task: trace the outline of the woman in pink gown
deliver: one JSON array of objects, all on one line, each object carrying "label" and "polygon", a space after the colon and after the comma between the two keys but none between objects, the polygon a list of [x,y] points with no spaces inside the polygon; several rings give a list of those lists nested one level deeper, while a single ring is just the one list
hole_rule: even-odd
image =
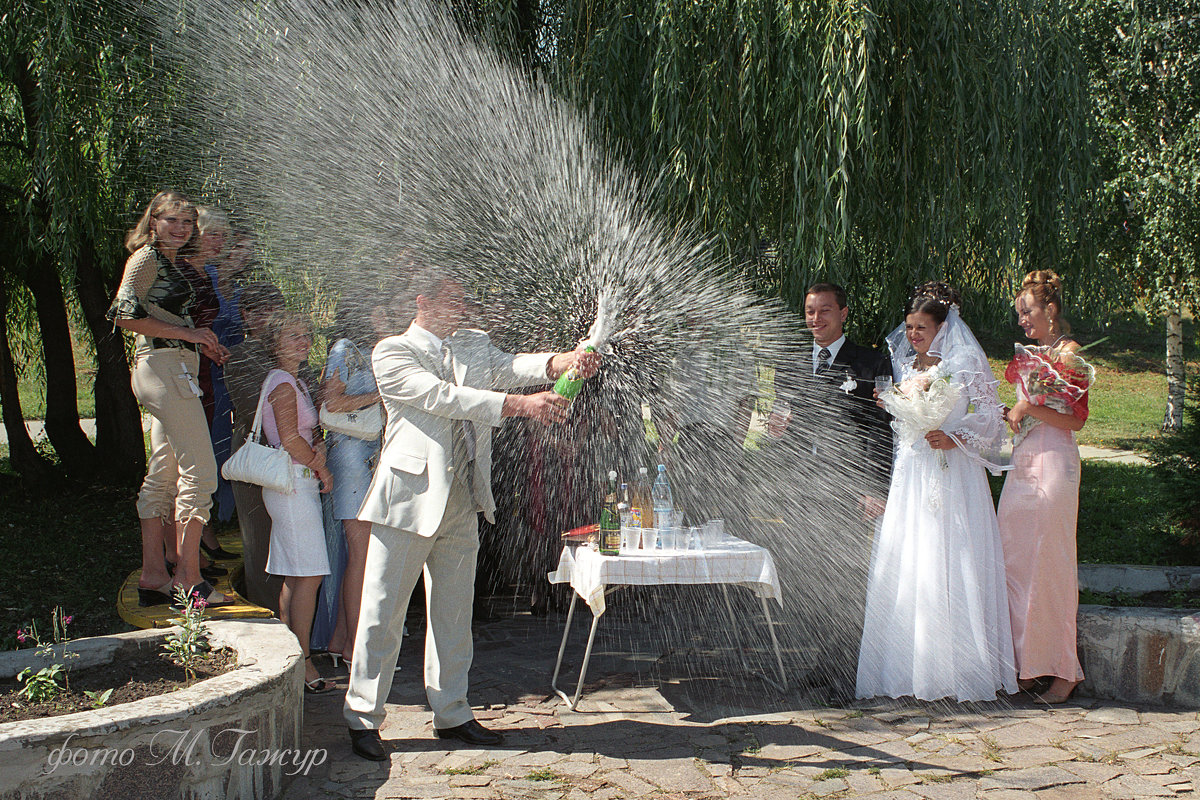
[{"label": "woman in pink gown", "polygon": [[1006,378],[1016,386],[1017,402],[1006,416],[1014,435],[1013,470],[1007,475],[997,513],[1005,559],[1012,633],[1020,688],[1031,691],[1041,679],[1053,678],[1049,687],[1036,697],[1046,703],[1063,703],[1084,677],[1077,653],[1076,622],[1078,603],[1076,540],[1080,463],[1075,434],[1088,418],[1087,390],[1095,373],[1077,354],[1080,345],[1069,336],[1069,327],[1062,318],[1061,280],[1053,271],[1029,272],[1014,302],[1020,327],[1038,346],[1017,346],[1017,354],[1006,371]]}]

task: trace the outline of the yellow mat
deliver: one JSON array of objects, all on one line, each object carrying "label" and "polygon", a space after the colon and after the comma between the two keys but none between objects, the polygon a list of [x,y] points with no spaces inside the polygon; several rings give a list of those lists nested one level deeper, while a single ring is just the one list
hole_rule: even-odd
[{"label": "yellow mat", "polygon": [[[229,574],[216,581],[210,581],[216,590],[237,600],[233,605],[207,609],[208,619],[235,619],[268,618],[274,616],[270,610],[251,603],[233,590],[231,582],[239,576],[242,570],[242,544],[239,536],[221,537],[218,542],[224,550],[237,554],[237,559],[216,562],[229,570]],[[160,628],[171,627],[178,616],[178,611],[173,609],[167,604],[145,607],[140,606],[138,600],[138,585],[141,569],[131,573],[123,584],[117,599],[117,610],[122,619],[139,628]]]}]

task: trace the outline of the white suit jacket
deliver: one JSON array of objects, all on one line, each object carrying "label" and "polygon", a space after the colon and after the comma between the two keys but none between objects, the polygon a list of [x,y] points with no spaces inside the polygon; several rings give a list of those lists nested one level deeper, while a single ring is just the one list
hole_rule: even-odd
[{"label": "white suit jacket", "polygon": [[489,521],[494,521],[495,504],[491,489],[491,451],[492,429],[500,425],[505,389],[548,383],[546,368],[553,353],[512,355],[497,349],[484,331],[461,329],[449,337],[456,383],[441,380],[442,354],[425,335],[411,327],[403,334],[386,338],[373,348],[372,367],[387,415],[381,457],[357,518],[430,537],[435,533],[443,517],[454,475],[452,463],[454,419],[474,422],[476,437],[474,468],[475,499]]}]

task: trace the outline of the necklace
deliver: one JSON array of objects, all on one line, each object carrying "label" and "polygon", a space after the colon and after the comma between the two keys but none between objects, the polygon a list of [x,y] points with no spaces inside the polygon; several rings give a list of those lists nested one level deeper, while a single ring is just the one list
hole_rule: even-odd
[{"label": "necklace", "polygon": [[1067,338],[1067,334],[1062,334],[1056,339],[1048,346],[1048,351],[1052,351],[1058,346],[1060,342]]}]

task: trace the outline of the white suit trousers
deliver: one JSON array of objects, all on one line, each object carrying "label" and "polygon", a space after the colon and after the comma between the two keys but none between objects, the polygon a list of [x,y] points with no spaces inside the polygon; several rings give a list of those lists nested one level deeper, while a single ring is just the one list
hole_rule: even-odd
[{"label": "white suit trousers", "polygon": [[367,552],[362,603],[343,715],[352,729],[379,729],[384,721],[385,707],[401,645],[403,624],[411,594],[423,570],[426,584],[427,623],[425,649],[425,687],[435,729],[453,728],[474,718],[467,699],[468,673],[474,656],[471,627],[476,560],[479,546],[477,508],[463,482],[454,480],[442,522],[432,537],[373,523]]}]

